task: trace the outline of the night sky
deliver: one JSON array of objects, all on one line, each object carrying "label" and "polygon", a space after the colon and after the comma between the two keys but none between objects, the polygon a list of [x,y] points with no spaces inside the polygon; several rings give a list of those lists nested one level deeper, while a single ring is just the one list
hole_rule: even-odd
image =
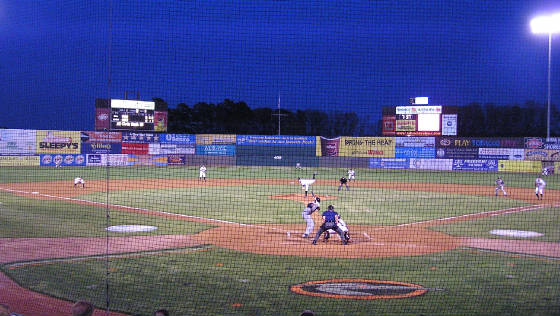
[{"label": "night sky", "polygon": [[[95,98],[123,98],[126,91],[139,91],[142,101],[158,97],[167,101],[171,108],[182,102],[190,106],[198,102],[218,103],[226,99],[246,102],[251,108],[276,107],[279,93],[282,108],[290,110],[317,109],[328,111],[355,111],[363,118],[374,120],[380,118],[382,106],[407,104],[409,97],[428,96],[432,105],[464,105],[475,102],[505,105],[533,100],[544,106],[547,96],[548,35],[532,35],[529,24],[532,17],[560,11],[560,2],[535,0],[465,1],[448,0],[434,1],[403,0],[399,1],[131,1],[38,1],[0,1],[0,93],[2,108],[0,127],[38,129],[93,130]],[[552,104],[560,104],[560,33],[552,38]]]}]

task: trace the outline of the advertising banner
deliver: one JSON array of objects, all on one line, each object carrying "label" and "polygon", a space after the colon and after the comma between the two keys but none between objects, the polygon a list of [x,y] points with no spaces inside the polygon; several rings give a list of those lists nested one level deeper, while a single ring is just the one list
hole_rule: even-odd
[{"label": "advertising banner", "polygon": [[395,143],[393,137],[341,137],[340,140],[339,156],[360,157],[378,157],[395,158]]},{"label": "advertising banner", "polygon": [[442,119],[442,136],[453,136],[457,135],[457,114],[442,114],[441,121]]},{"label": "advertising banner", "polygon": [[500,138],[478,138],[456,137],[445,137],[436,137],[436,147],[447,148],[462,148],[495,147],[501,147]]},{"label": "advertising banner", "polygon": [[494,160],[478,159],[474,160],[454,159],[453,162],[453,170],[456,171],[498,171],[498,160]]},{"label": "advertising banner", "polygon": [[395,146],[398,147],[429,147],[434,148],[435,146],[435,137],[395,137]]},{"label": "advertising banner", "polygon": [[545,145],[545,140],[544,138],[536,137],[527,137],[525,138],[524,139],[524,148],[531,149],[543,149]]},{"label": "advertising banner", "polygon": [[168,159],[166,155],[137,155],[131,154],[133,155],[128,155],[128,165],[131,166],[166,166],[168,163]]},{"label": "advertising banner", "polygon": [[412,169],[438,170],[447,171],[451,171],[453,164],[453,159],[435,159],[413,158],[409,158],[409,168]]},{"label": "advertising banner", "polygon": [[513,172],[536,173],[540,173],[542,168],[542,163],[539,161],[518,161],[502,160],[498,160],[498,171],[503,172]]},{"label": "advertising banner", "polygon": [[236,144],[236,135],[228,134],[197,134],[196,137],[196,144],[199,145],[232,145]]},{"label": "advertising banner", "polygon": [[196,145],[196,153],[197,155],[220,156],[235,156],[235,145]]},{"label": "advertising banner", "polygon": [[395,135],[396,125],[396,116],[392,115],[391,116],[387,115],[383,115],[382,118],[382,134],[388,136],[390,136]]},{"label": "advertising banner", "polygon": [[40,156],[15,156],[12,155],[8,156],[0,156],[0,166],[5,167],[12,167],[33,166],[39,166],[40,164]]},{"label": "advertising banner", "polygon": [[80,131],[54,131],[38,130],[36,133],[36,143],[37,153],[69,154],[80,154],[81,152]]},{"label": "advertising banner", "polygon": [[91,142],[84,142],[81,146],[81,153],[84,154],[121,154],[121,143],[111,143]]},{"label": "advertising banner", "polygon": [[369,158],[369,168],[376,169],[408,169],[409,167],[409,160],[406,158]]},{"label": "advertising banner", "polygon": [[131,143],[159,143],[160,141],[160,134],[153,133],[147,132],[122,132],[122,142]]},{"label": "advertising banner", "polygon": [[168,117],[167,112],[163,111],[154,111],[154,131],[159,132],[165,132],[167,131]]},{"label": "advertising banner", "polygon": [[436,154],[434,153],[436,152],[435,148],[423,147],[395,147],[395,158],[435,158]]},{"label": "advertising banner", "polygon": [[544,149],[560,150],[560,138],[559,138],[553,137],[555,138],[548,138],[545,143],[544,145]]},{"label": "advertising banner", "polygon": [[149,144],[145,143],[124,143],[123,141],[121,150],[122,154],[130,154],[143,155],[147,155],[149,151]]},{"label": "advertising banner", "polygon": [[486,159],[507,160],[524,160],[524,149],[518,148],[478,148],[478,159]]},{"label": "advertising banner", "polygon": [[525,160],[542,161],[560,161],[560,152],[559,150],[537,149],[525,149]]},{"label": "advertising banner", "polygon": [[479,149],[477,148],[469,148],[471,147],[463,148],[458,147],[442,148],[441,147],[436,149],[436,158],[461,159],[479,159],[478,155]]},{"label": "advertising banner", "polygon": [[87,142],[92,142],[113,143],[120,143],[122,139],[122,133],[120,132],[97,132],[87,131],[83,131],[81,132],[80,133],[80,138],[82,143]]},{"label": "advertising banner", "polygon": [[40,165],[43,166],[86,166],[86,156],[82,154],[40,154]]},{"label": "advertising banner", "polygon": [[413,132],[417,130],[416,121],[417,120],[396,120],[396,129],[395,127],[396,132],[407,131]]},{"label": "advertising banner", "polygon": [[95,111],[95,123],[94,127],[96,131],[110,130],[111,127],[110,122],[111,110],[108,108],[96,108]]},{"label": "advertising banner", "polygon": [[331,139],[326,138],[317,136],[317,143],[316,148],[318,148],[318,150],[319,156],[328,157],[334,157],[339,156],[341,138],[339,137]]},{"label": "advertising banner", "polygon": [[195,151],[196,145],[192,144],[168,143],[162,143],[160,144],[149,144],[149,154],[187,154],[194,155]]},{"label": "advertising banner", "polygon": [[160,134],[160,143],[181,144],[188,144],[195,145],[196,143],[196,135],[192,134],[171,134],[163,133],[165,134]]},{"label": "advertising banner", "polygon": [[273,146],[316,146],[316,136],[292,136],[270,135],[237,135],[236,140],[237,145],[250,145]]},{"label": "advertising banner", "polygon": [[185,155],[169,155],[167,156],[168,160],[168,165],[185,165],[186,163],[186,159]]},{"label": "advertising banner", "polygon": [[36,130],[4,129],[0,129],[0,154],[7,155],[30,155],[35,154],[36,150]]},{"label": "advertising banner", "polygon": [[103,154],[87,154],[86,157],[86,165],[89,166],[106,166],[107,164],[107,156]]}]

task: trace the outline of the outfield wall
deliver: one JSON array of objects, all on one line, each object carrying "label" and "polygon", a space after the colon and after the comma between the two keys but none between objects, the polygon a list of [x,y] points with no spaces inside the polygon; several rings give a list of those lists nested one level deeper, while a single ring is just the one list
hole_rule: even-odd
[{"label": "outfield wall", "polygon": [[269,166],[292,167],[298,164],[304,167],[396,169],[415,169],[469,171],[537,172],[544,168],[555,169],[560,161],[560,138],[545,139],[540,137],[506,138],[430,137],[339,137],[330,139],[319,136],[206,134],[184,134],[133,132],[106,132],[2,129],[0,133],[0,166],[130,166],[205,165],[214,166]]}]

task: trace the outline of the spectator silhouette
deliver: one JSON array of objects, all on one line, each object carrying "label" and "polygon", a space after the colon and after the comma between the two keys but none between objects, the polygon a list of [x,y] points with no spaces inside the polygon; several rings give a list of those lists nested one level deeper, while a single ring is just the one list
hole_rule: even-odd
[{"label": "spectator silhouette", "polygon": [[72,316],[90,316],[93,314],[94,308],[92,304],[88,302],[84,301],[78,301],[73,305],[71,310],[72,312]]},{"label": "spectator silhouette", "polygon": [[165,309],[161,309],[157,310],[154,314],[154,316],[168,316],[170,315],[168,311]]}]

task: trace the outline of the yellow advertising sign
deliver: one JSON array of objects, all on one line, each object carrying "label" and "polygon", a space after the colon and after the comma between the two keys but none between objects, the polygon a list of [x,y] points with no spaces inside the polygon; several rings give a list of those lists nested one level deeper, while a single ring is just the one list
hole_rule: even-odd
[{"label": "yellow advertising sign", "polygon": [[533,173],[531,172],[539,173],[541,172],[542,164],[540,161],[531,161],[509,160],[498,160],[498,171],[503,172],[526,172]]},{"label": "yellow advertising sign", "polygon": [[394,137],[341,137],[340,140],[339,156],[360,157],[375,157],[394,158],[395,154],[395,144]]},{"label": "yellow advertising sign", "polygon": [[80,154],[81,148],[80,135],[80,131],[54,131],[36,130],[36,139],[37,153],[47,153],[70,154]]},{"label": "yellow advertising sign", "polygon": [[40,164],[40,157],[38,156],[0,156],[0,166],[39,166]]},{"label": "yellow advertising sign", "polygon": [[236,144],[236,135],[234,134],[197,134],[196,137],[196,144],[199,145],[217,145]]}]

